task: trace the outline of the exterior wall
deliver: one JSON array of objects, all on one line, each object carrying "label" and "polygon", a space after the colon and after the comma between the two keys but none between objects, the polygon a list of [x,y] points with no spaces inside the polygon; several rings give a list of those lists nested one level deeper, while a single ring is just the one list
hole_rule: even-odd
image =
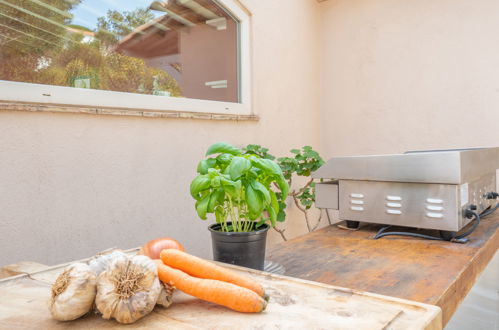
[{"label": "exterior wall", "polygon": [[[209,223],[198,219],[194,210],[194,203],[189,194],[189,183],[195,175],[196,166],[210,144],[221,140],[242,146],[252,142],[268,146],[275,155],[286,155],[290,149],[308,144],[320,149],[318,108],[319,104],[318,29],[319,6],[315,1],[293,0],[287,1],[285,6],[279,1],[242,0],[252,15],[253,109],[261,117],[260,121],[217,121],[186,119],[172,119],[74,114],[62,114],[0,111],[0,265],[28,260],[51,264],[82,258],[111,247],[130,248],[138,246],[150,239],[162,236],[174,237],[183,243],[189,251],[200,256],[211,257],[211,239],[206,228]],[[291,207],[287,235],[292,236],[304,233],[305,225],[302,216]],[[280,241],[276,233],[271,232],[269,244]]]},{"label": "exterior wall", "polygon": [[417,149],[433,149],[498,145],[499,99],[499,2],[492,0],[469,1],[465,0],[375,0],[329,0],[320,4],[321,21],[321,139],[323,143],[325,156],[382,153],[393,153]]}]

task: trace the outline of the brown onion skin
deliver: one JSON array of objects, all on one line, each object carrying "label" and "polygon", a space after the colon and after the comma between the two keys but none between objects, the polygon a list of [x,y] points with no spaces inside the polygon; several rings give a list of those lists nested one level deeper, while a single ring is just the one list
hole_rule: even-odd
[{"label": "brown onion skin", "polygon": [[181,243],[174,239],[166,237],[163,238],[158,238],[150,241],[145,244],[142,248],[142,254],[151,258],[152,259],[159,259],[161,250],[166,249],[175,249],[186,252]]}]

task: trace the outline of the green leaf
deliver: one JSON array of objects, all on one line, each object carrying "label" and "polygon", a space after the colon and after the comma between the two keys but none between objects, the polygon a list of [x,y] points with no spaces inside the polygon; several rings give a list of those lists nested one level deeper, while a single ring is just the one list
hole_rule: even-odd
[{"label": "green leaf", "polygon": [[218,176],[211,179],[211,187],[215,188],[220,187],[221,183],[221,178]]},{"label": "green leaf", "polygon": [[240,180],[234,181],[233,181],[222,176],[221,181],[223,188],[228,195],[232,198],[237,199],[239,199],[241,195],[242,184]]},{"label": "green leaf", "polygon": [[250,183],[253,189],[260,192],[264,196],[265,202],[267,205],[271,203],[271,197],[268,189],[261,183],[255,180],[251,180]]},{"label": "green leaf", "polygon": [[250,156],[250,158],[249,158],[254,166],[267,172],[270,174],[278,175],[282,175],[282,171],[280,166],[276,163],[273,161],[269,159],[262,159],[255,156]]},{"label": "green leaf", "polygon": [[210,159],[205,159],[200,161],[197,168],[197,172],[201,174],[207,174],[209,168],[213,168],[216,164],[216,159],[212,158],[208,158]]},{"label": "green leaf", "polygon": [[272,173],[278,175],[282,175],[282,170],[280,166],[275,162],[271,160],[267,159],[262,159],[262,162],[270,169]]},{"label": "green leaf", "polygon": [[263,217],[256,223],[255,227],[258,228],[265,223],[268,219],[269,218],[263,218]]},{"label": "green leaf", "polygon": [[198,214],[198,215],[201,219],[205,220],[207,219],[206,216],[208,206],[210,199],[211,194],[209,194],[200,200],[196,202],[196,210]]},{"label": "green leaf", "polygon": [[215,168],[208,168],[208,169],[207,173],[209,178],[212,179],[218,176],[219,176],[220,172],[220,170]]},{"label": "green leaf", "polygon": [[199,198],[198,193],[202,191],[207,189],[210,187],[211,181],[206,175],[199,175],[191,182],[190,187],[190,192],[192,197],[196,199],[198,199]]},{"label": "green leaf", "polygon": [[215,209],[215,213],[216,221],[217,223],[221,223],[225,221],[226,215],[222,207],[218,207]]},{"label": "green leaf", "polygon": [[234,155],[241,155],[241,151],[239,148],[235,147],[230,144],[222,142],[221,142],[213,144],[209,147],[206,153],[206,157],[207,156],[214,154],[222,153],[226,153]]},{"label": "green leaf", "polygon": [[221,165],[225,165],[229,164],[234,156],[230,154],[222,154],[216,157],[217,162]]},{"label": "green leaf", "polygon": [[207,210],[208,213],[213,213],[216,207],[222,204],[223,204],[225,193],[223,189],[218,189],[211,194],[210,193],[210,198]]},{"label": "green leaf", "polygon": [[267,210],[269,214],[271,225],[273,227],[275,227],[277,218],[277,213],[275,211],[272,207],[268,208],[267,209]]},{"label": "green leaf", "polygon": [[283,201],[287,196],[289,191],[289,187],[288,183],[284,178],[283,176],[278,176],[275,181],[278,185],[280,190],[281,190]]},{"label": "green leaf", "polygon": [[247,159],[243,157],[234,157],[229,165],[228,170],[228,172],[232,180],[235,180],[239,178],[243,174],[251,168],[251,162]]},{"label": "green leaf", "polygon": [[253,220],[257,219],[261,214],[263,210],[263,202],[261,196],[252,188],[250,184],[246,185],[246,202],[248,206],[249,214],[250,219]]},{"label": "green leaf", "polygon": [[260,158],[271,159],[271,160],[275,159],[275,155],[274,157],[273,155],[268,153],[269,149],[267,148],[261,147],[263,146],[252,144],[248,144],[243,150],[244,154],[251,154],[259,156]]},{"label": "green leaf", "polygon": [[280,222],[284,222],[286,218],[286,214],[285,214],[284,210],[280,210],[278,214],[277,215],[277,221]]},{"label": "green leaf", "polygon": [[271,206],[274,210],[276,214],[279,212],[279,205],[276,194],[271,190],[269,192],[271,199]]}]

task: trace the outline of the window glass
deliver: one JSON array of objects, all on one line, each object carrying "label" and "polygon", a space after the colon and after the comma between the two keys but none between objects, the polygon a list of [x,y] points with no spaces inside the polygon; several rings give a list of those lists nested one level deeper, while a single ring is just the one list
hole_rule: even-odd
[{"label": "window glass", "polygon": [[136,93],[232,102],[238,102],[238,22],[213,0],[176,0],[162,1],[140,0],[0,0],[0,80]]}]

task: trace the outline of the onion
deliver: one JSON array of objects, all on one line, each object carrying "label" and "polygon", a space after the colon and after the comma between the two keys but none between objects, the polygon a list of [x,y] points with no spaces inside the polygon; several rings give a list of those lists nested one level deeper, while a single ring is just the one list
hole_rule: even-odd
[{"label": "onion", "polygon": [[177,241],[171,238],[166,237],[160,238],[152,240],[146,243],[142,248],[142,254],[151,258],[152,259],[160,259],[160,252],[164,249],[176,249],[181,251],[185,251],[184,247]]}]

